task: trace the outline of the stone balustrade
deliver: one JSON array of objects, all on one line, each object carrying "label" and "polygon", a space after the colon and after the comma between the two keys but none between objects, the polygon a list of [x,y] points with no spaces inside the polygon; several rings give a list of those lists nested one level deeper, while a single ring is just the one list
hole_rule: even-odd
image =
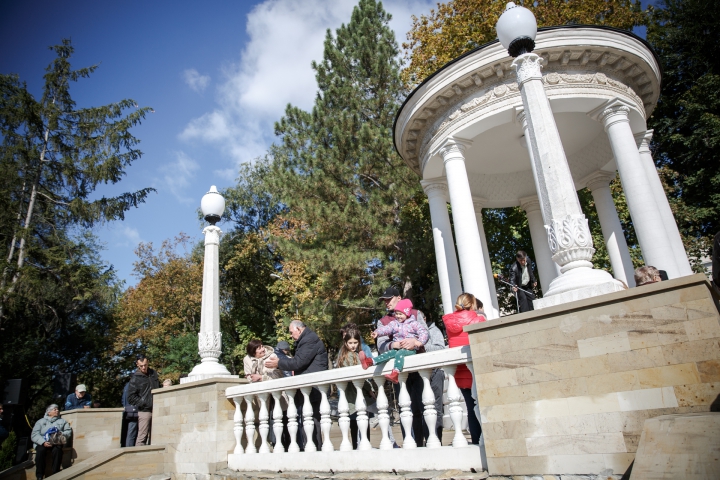
[{"label": "stone balustrade", "polygon": [[[392,361],[364,371],[361,366],[342,368],[268,381],[229,387],[225,395],[235,403],[234,421],[235,449],[228,457],[228,467],[237,470],[275,470],[314,471],[334,469],[340,471],[407,471],[434,470],[446,468],[483,470],[485,465],[479,446],[469,445],[462,431],[464,398],[455,382],[454,375],[458,365],[467,364],[472,372],[470,348],[466,346],[407,357],[404,370],[400,375],[399,392],[397,402],[405,435],[401,450],[394,449],[388,434],[390,423],[390,403],[383,388],[378,389],[376,401],[381,437],[379,448],[373,448],[366,434],[369,421],[367,409],[368,401],[361,390],[366,379],[374,379],[379,386],[385,383],[383,376],[392,370]],[[437,368],[443,369],[447,380],[447,393],[445,397],[454,434],[451,446],[443,447],[435,432],[437,417],[434,394],[430,386],[431,372]],[[412,437],[412,400],[406,385],[407,375],[417,371],[423,380],[422,402],[424,419],[430,433],[424,448]],[[314,423],[311,415],[304,414],[302,425],[298,421],[298,409],[294,402],[298,391],[305,405],[309,405],[311,391],[315,388],[319,389],[322,442],[317,446],[313,440]],[[349,407],[345,392],[349,384],[355,385],[357,395],[355,406],[360,437],[356,451],[349,437],[350,426]],[[341,437],[339,445],[333,444],[330,434],[332,424],[331,407],[328,395],[331,385],[337,387],[338,399],[337,414]],[[287,453],[279,441],[284,429],[282,405],[287,402],[287,430],[291,438]],[[302,430],[307,441],[302,453],[298,433]],[[267,440],[271,429],[277,440],[274,448]],[[272,402],[274,406],[271,413],[269,406]]]}]

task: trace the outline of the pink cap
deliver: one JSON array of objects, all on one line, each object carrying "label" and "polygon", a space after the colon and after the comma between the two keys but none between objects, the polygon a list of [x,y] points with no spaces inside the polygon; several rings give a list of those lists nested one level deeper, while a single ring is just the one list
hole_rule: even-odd
[{"label": "pink cap", "polygon": [[394,310],[397,311],[404,313],[407,317],[411,317],[411,310],[413,306],[411,301],[408,299],[401,299],[395,306]]}]

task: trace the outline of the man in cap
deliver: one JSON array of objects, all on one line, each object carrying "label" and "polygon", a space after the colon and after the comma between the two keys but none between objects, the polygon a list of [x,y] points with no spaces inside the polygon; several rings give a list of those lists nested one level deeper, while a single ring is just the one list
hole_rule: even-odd
[{"label": "man in cap", "polygon": [[91,408],[92,402],[92,397],[87,391],[86,384],[79,384],[76,388],[74,393],[69,394],[67,398],[64,406],[64,410],[71,410],[83,408]]}]

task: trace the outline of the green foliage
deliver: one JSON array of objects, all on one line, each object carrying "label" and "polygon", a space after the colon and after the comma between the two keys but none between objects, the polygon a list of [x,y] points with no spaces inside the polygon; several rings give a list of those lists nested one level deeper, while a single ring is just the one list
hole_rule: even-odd
[{"label": "green foliage", "polygon": [[42,97],[37,101],[16,75],[0,75],[0,243],[0,373],[0,382],[10,378],[26,378],[30,384],[30,416],[38,418],[51,398],[51,377],[58,372],[85,374],[92,396],[115,403],[116,392],[101,393],[95,389],[109,384],[121,370],[120,361],[111,356],[112,311],[119,293],[119,286],[114,271],[99,259],[100,245],[87,229],[100,222],[123,220],[125,211],[142,203],[152,188],[105,198],[96,189],[102,184],[120,182],[126,170],[142,154],[136,147],[139,142],[129,131],[139,124],[149,109],[138,108],[131,99],[99,107],[78,108],[70,95],[70,84],[90,76],[96,67],[73,70],[70,64],[73,48],[67,39],[60,44],[51,48],[57,56],[46,70]]},{"label": "green foliage", "polygon": [[712,236],[720,230],[720,87],[720,58],[714,54],[716,35],[720,21],[720,1],[702,2],[698,0],[663,0],[653,11],[646,37],[657,53],[663,69],[663,82],[660,100],[649,121],[649,127],[655,130],[652,143],[655,161],[660,168],[688,253],[697,260],[710,251]]},{"label": "green foliage", "polygon": [[17,438],[15,432],[11,431],[8,436],[5,440],[0,447],[0,472],[9,468],[12,467],[13,462],[15,457],[17,446]]},{"label": "green foliage", "polygon": [[437,291],[427,206],[416,176],[395,152],[392,142],[392,124],[396,110],[405,94],[399,77],[398,48],[388,24],[390,17],[374,0],[361,0],[353,11],[351,21],[326,36],[323,60],[314,64],[319,90],[311,113],[289,105],[275,129],[282,142],[271,149],[272,171],[266,182],[284,209],[272,224],[272,240],[282,254],[283,275],[278,287],[293,300],[295,306],[279,310],[282,316],[298,316],[312,325],[322,335],[331,336],[339,325],[349,321],[364,325],[383,314],[376,300],[379,293],[392,283],[407,291],[411,286],[416,304],[433,316],[437,311]]}]

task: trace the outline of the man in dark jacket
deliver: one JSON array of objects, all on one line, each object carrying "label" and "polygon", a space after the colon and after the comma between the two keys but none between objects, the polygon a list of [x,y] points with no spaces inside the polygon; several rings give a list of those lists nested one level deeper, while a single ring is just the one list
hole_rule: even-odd
[{"label": "man in dark jacket", "polygon": [[533,273],[532,263],[525,251],[519,250],[516,255],[516,262],[510,267],[510,282],[513,286],[513,290],[517,298],[520,313],[534,310],[533,301],[535,297],[532,293],[528,294],[538,284]]},{"label": "man in dark jacket", "polygon": [[140,355],[137,360],[137,369],[132,375],[129,383],[127,397],[127,402],[138,408],[138,433],[135,445],[139,446],[148,444],[151,430],[153,399],[151,390],[159,388],[159,380],[156,372],[149,368],[149,361],[144,355]]},{"label": "man in dark jacket", "polygon": [[[328,361],[327,352],[324,345],[315,332],[309,329],[300,320],[293,320],[289,326],[289,332],[295,341],[294,356],[290,358],[279,358],[272,355],[265,363],[266,368],[278,368],[282,370],[294,371],[295,375],[324,371],[328,369]],[[320,450],[322,441],[320,425],[320,410],[321,394],[317,388],[313,388],[310,395],[314,428],[313,438],[318,450]],[[295,398],[295,403],[298,408],[299,416],[299,430],[301,442],[298,442],[304,450],[304,431],[302,427],[302,406],[304,402],[304,397],[298,388]]]}]

